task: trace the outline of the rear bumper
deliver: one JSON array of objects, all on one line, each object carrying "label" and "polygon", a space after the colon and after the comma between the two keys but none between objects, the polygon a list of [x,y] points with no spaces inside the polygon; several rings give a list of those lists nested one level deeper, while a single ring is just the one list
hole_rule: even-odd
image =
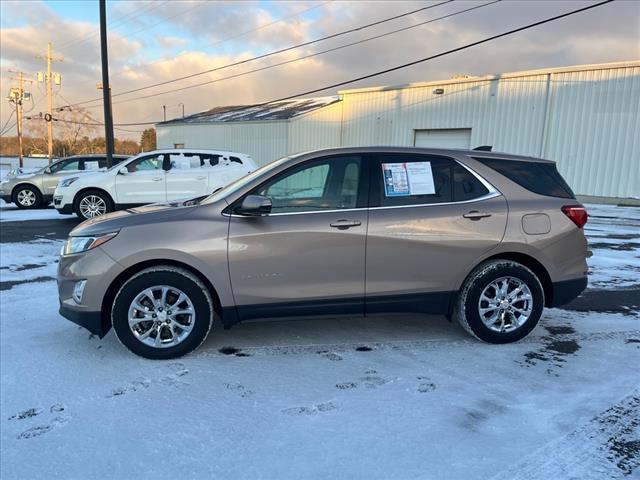
[{"label": "rear bumper", "polygon": [[92,333],[102,338],[108,333],[111,325],[104,325],[100,311],[91,311],[77,310],[62,302],[61,301],[59,311],[60,315],[74,323],[85,328]]},{"label": "rear bumper", "polygon": [[586,289],[588,282],[588,277],[583,277],[581,278],[553,283],[552,288],[552,294],[548,307],[556,307],[564,305],[570,302],[581,294]]}]

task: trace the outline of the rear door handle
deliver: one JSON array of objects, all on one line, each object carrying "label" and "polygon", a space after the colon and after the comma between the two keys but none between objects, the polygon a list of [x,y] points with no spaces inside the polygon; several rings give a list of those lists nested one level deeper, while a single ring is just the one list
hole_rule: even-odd
[{"label": "rear door handle", "polygon": [[463,217],[474,221],[482,219],[482,218],[491,217],[491,213],[482,212],[475,210],[469,212],[465,214],[463,214]]},{"label": "rear door handle", "polygon": [[335,228],[342,230],[352,227],[360,226],[362,222],[358,221],[356,221],[343,219],[337,221],[330,224],[330,227]]},{"label": "rear door handle", "polygon": [[203,180],[207,179],[207,176],[199,176],[198,175],[197,180]]},{"label": "rear door handle", "polygon": [[152,181],[156,182],[161,181],[164,179],[162,178],[153,178]]}]

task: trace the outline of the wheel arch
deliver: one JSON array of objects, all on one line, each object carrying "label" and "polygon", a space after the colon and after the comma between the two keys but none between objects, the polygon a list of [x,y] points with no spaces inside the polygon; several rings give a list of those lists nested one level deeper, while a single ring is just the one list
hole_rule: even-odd
[{"label": "wheel arch", "polygon": [[27,186],[30,187],[34,188],[38,191],[41,196],[45,196],[44,195],[41,189],[35,184],[30,182],[26,182],[22,182],[17,184],[12,188],[11,193],[11,197],[14,198],[14,196],[19,188]]},{"label": "wheel arch", "polygon": [[472,269],[465,279],[481,264],[493,260],[510,260],[521,264],[530,269],[540,281],[543,288],[545,300],[545,308],[553,304],[553,284],[549,273],[543,264],[530,255],[524,253],[511,251],[509,252],[502,252],[486,258]]},{"label": "wheel arch", "polygon": [[125,282],[140,271],[151,267],[168,266],[180,268],[188,271],[194,275],[203,282],[211,296],[215,312],[220,318],[223,318],[223,311],[218,294],[213,285],[207,277],[194,267],[179,261],[166,259],[157,259],[153,260],[146,260],[128,267],[115,278],[108,287],[103,298],[101,306],[101,319],[104,331],[108,331],[111,327],[111,309],[117,293]]},{"label": "wheel arch", "polygon": [[73,201],[72,205],[74,210],[76,210],[80,195],[86,192],[91,191],[96,191],[106,195],[109,199],[114,207],[115,209],[115,202],[113,196],[106,190],[102,188],[98,187],[91,186],[89,187],[85,187],[79,190],[74,194]]}]

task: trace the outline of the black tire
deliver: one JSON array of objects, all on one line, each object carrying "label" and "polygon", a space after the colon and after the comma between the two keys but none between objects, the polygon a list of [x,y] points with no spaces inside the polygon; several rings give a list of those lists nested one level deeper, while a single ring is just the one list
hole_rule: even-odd
[{"label": "black tire", "polygon": [[[544,291],[539,279],[530,269],[519,263],[512,261],[499,259],[486,262],[477,267],[466,279],[460,292],[454,314],[457,320],[468,333],[485,342],[496,344],[501,344],[515,342],[525,337],[536,327],[542,314],[544,306]],[[489,328],[482,319],[479,309],[480,296],[488,285],[495,280],[501,279],[503,277],[511,277],[524,282],[530,291],[532,299],[532,308],[528,318],[518,327],[510,331],[499,332]]]},{"label": "black tire", "polygon": [[[74,213],[82,220],[87,220],[114,211],[114,204],[110,196],[101,190],[86,190],[77,195],[74,201]],[[84,199],[89,199],[93,197],[101,200],[104,204],[104,212],[89,216],[84,215],[81,210],[81,204]]]},{"label": "black tire", "polygon": [[[12,201],[18,208],[23,209],[36,209],[41,207],[43,203],[42,193],[36,187],[29,185],[20,185],[13,190],[12,195]],[[27,204],[23,197],[25,193],[30,197],[34,199],[32,204]]]},{"label": "black tire", "polygon": [[[194,350],[202,344],[208,335],[213,324],[214,314],[213,302],[207,288],[197,277],[187,270],[170,266],[158,266],[146,269],[138,273],[125,282],[117,294],[114,301],[111,314],[112,324],[117,337],[124,346],[137,355],[150,359],[170,359],[180,357]],[[131,330],[128,319],[129,308],[136,296],[146,289],[159,285],[174,287],[185,293],[193,304],[195,315],[193,326],[191,331],[186,338],[176,345],[162,348],[150,346],[144,343],[135,336]]]}]

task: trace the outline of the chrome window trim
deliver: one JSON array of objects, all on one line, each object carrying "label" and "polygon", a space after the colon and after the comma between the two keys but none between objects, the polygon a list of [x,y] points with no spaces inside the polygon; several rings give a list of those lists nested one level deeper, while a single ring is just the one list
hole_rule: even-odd
[{"label": "chrome window trim", "polygon": [[[271,213],[263,216],[267,217],[278,216],[312,214],[325,213],[335,213],[359,211],[377,210],[381,210],[403,208],[408,208],[468,204],[486,200],[497,197],[502,196],[501,192],[479,174],[456,158],[448,157],[453,161],[457,163],[467,170],[487,188],[488,193],[480,197],[468,200],[447,202],[420,204],[371,207],[350,208],[346,209],[316,210],[301,212],[293,212]],[[247,218],[251,216],[223,213],[223,216],[235,218]]]},{"label": "chrome window trim", "polygon": [[[265,217],[308,214],[331,213],[337,213],[359,211],[391,209],[406,208],[429,207],[464,204],[474,203],[502,196],[501,192],[495,191],[474,199],[455,202],[448,202],[421,204],[405,205],[370,207],[353,208],[345,209],[317,210],[301,212],[291,212],[273,213],[261,216]],[[235,218],[249,218],[252,216],[223,213],[223,216]]]}]

